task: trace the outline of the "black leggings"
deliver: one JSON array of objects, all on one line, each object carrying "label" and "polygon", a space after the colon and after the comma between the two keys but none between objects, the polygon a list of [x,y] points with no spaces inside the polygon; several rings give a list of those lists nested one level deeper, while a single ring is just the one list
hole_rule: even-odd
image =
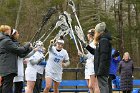
[{"label": "black leggings", "polygon": [[37,77],[33,91],[33,93],[40,93],[41,89],[42,81],[42,74],[37,73]]},{"label": "black leggings", "polygon": [[13,93],[13,80],[16,74],[14,73],[12,73],[7,75],[3,77],[2,78],[2,86],[0,86],[0,93]]},{"label": "black leggings", "polygon": [[23,86],[23,82],[22,81],[20,82],[14,82],[14,93],[22,93]]},{"label": "black leggings", "polygon": [[123,91],[123,93],[131,93],[131,91],[129,90],[125,90],[127,91]]}]

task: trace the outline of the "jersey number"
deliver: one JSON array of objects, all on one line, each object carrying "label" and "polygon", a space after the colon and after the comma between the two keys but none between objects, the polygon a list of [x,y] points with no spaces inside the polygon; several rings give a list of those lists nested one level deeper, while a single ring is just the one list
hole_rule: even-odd
[{"label": "jersey number", "polygon": [[60,60],[61,59],[56,58],[55,57],[54,62],[58,63]]}]

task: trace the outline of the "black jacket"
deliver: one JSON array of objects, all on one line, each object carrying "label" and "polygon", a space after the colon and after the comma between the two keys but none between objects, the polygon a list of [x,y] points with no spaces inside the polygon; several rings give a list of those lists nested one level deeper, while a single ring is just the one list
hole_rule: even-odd
[{"label": "black jacket", "polygon": [[110,34],[108,33],[103,34],[101,37],[100,37],[98,45],[97,44],[96,49],[94,49],[88,45],[87,44],[86,48],[90,53],[94,55],[94,67],[96,77],[98,75],[102,75],[107,76],[109,75],[109,71],[111,58],[111,53],[112,47],[110,42],[111,38]]},{"label": "black jacket", "polygon": [[[23,58],[27,56],[32,50],[32,48],[29,48],[28,50],[23,53],[20,53],[18,56],[21,58]],[[20,47],[20,43],[16,40],[12,39],[13,42],[19,47]]]},{"label": "black jacket", "polygon": [[108,76],[109,75],[109,71],[111,59],[111,53],[112,47],[110,42],[111,38],[111,36],[107,33],[104,34],[100,37],[98,45],[96,47],[94,58],[95,58],[94,61],[94,65],[95,75],[99,75]]},{"label": "black jacket", "polygon": [[1,32],[0,35],[0,76],[5,76],[9,74],[13,73],[17,74],[17,56],[18,56],[23,53],[24,53],[29,50],[30,44],[28,43],[23,46],[24,47],[19,47],[14,43],[10,37],[10,36],[2,34]]}]

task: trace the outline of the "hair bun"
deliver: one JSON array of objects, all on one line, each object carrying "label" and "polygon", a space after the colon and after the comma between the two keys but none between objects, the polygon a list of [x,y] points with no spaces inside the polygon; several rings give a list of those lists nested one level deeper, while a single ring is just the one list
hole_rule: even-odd
[{"label": "hair bun", "polygon": [[62,36],[60,36],[60,39],[64,40],[64,37]]}]

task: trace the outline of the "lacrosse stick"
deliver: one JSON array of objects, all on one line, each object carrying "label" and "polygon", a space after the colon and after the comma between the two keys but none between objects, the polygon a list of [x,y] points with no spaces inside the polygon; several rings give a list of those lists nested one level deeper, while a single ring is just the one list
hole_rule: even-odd
[{"label": "lacrosse stick", "polygon": [[[50,8],[48,11],[47,16],[46,14],[45,19],[44,17],[41,25],[41,26],[37,32],[35,34],[30,41],[31,43],[36,37],[37,39],[40,33],[38,32],[41,32],[42,29],[44,25],[45,25],[52,15],[52,14],[56,13],[56,9],[54,8]],[[36,41],[36,40],[35,39],[35,41]]]},{"label": "lacrosse stick", "polygon": [[[52,24],[50,28],[49,27],[48,31],[45,32],[41,37],[41,39],[40,37],[38,41],[40,41],[46,36],[44,35],[48,35],[46,34],[53,29],[55,24]],[[56,22],[57,21],[53,22],[56,23]]]},{"label": "lacrosse stick", "polygon": [[[76,34],[78,36],[79,39],[78,39],[78,41],[80,45],[82,52],[84,54],[84,50],[83,47],[80,41],[83,41],[84,43],[86,42],[84,38],[84,33],[82,31],[80,31],[80,28],[78,26],[75,26],[75,32],[76,32]],[[80,39],[80,40],[79,40]]]},{"label": "lacrosse stick", "polygon": [[61,14],[59,17],[59,19],[56,23],[55,27],[53,29],[47,36],[43,41],[44,43],[48,38],[51,34],[52,34],[55,29],[59,27],[62,28],[63,28],[63,30],[68,29],[66,25],[64,29],[64,24],[65,24],[64,21],[65,23],[64,18]]},{"label": "lacrosse stick", "polygon": [[[76,39],[75,39],[75,36],[72,28],[72,25],[71,25],[71,19],[69,15],[67,12],[64,12],[65,15],[66,15],[67,18],[68,18],[68,21],[67,21],[69,24],[71,30],[70,30],[71,32],[70,32],[70,37],[75,40],[74,41],[77,46],[78,46]],[[84,51],[81,44],[81,42],[78,40],[79,43],[83,53],[84,53]],[[79,51],[79,48],[78,48],[78,51]],[[76,41],[76,42],[75,41]]]},{"label": "lacrosse stick", "polygon": [[43,43],[46,41],[56,28],[56,25],[53,29],[47,36],[43,41]]},{"label": "lacrosse stick", "polygon": [[70,36],[72,37],[74,41],[78,52],[80,51],[80,50],[78,46],[78,44],[75,37],[73,29],[71,24],[72,20],[70,16],[70,14],[68,14],[65,10],[63,15],[66,17],[66,21],[70,29],[70,33],[68,34],[72,34]]},{"label": "lacrosse stick", "polygon": [[[56,41],[61,37],[59,36],[64,36],[65,37],[68,33],[64,31],[60,30],[60,31],[53,40],[55,41],[54,43],[55,45]],[[48,54],[48,51],[45,55],[45,58]]]},{"label": "lacrosse stick", "polygon": [[[56,42],[60,37],[61,36],[65,37],[68,33],[69,35],[69,29],[65,30],[67,31],[60,30],[58,34],[57,34],[53,40],[55,41],[54,45]],[[48,54],[48,51],[45,55],[45,58]]]},{"label": "lacrosse stick", "polygon": [[80,30],[79,26],[75,26],[75,31],[77,35],[80,39],[81,40],[85,43],[86,43],[84,36],[84,33],[81,31]]},{"label": "lacrosse stick", "polygon": [[[60,26],[61,30],[60,29],[58,33],[53,40],[56,41],[58,40],[60,36],[61,36],[65,37],[69,32],[69,27],[66,21],[66,18],[63,14],[59,16],[59,22],[56,23],[57,26]],[[45,58],[48,54],[48,51],[45,55]],[[44,42],[46,40],[45,38]],[[46,38],[47,38],[47,37],[46,36]],[[56,42],[55,41],[55,43],[56,43]]]},{"label": "lacrosse stick", "polygon": [[70,30],[62,31],[64,30],[60,30],[59,32],[53,40],[58,40],[60,37],[61,36],[65,37],[69,32],[68,31]]},{"label": "lacrosse stick", "polygon": [[[80,30],[83,34],[82,26],[81,28],[80,22],[77,16],[75,5],[73,1],[71,0],[69,0],[68,4],[70,5],[68,6],[71,6],[76,19],[79,27],[79,32]],[[84,40],[85,42],[85,35],[83,33]]]}]

